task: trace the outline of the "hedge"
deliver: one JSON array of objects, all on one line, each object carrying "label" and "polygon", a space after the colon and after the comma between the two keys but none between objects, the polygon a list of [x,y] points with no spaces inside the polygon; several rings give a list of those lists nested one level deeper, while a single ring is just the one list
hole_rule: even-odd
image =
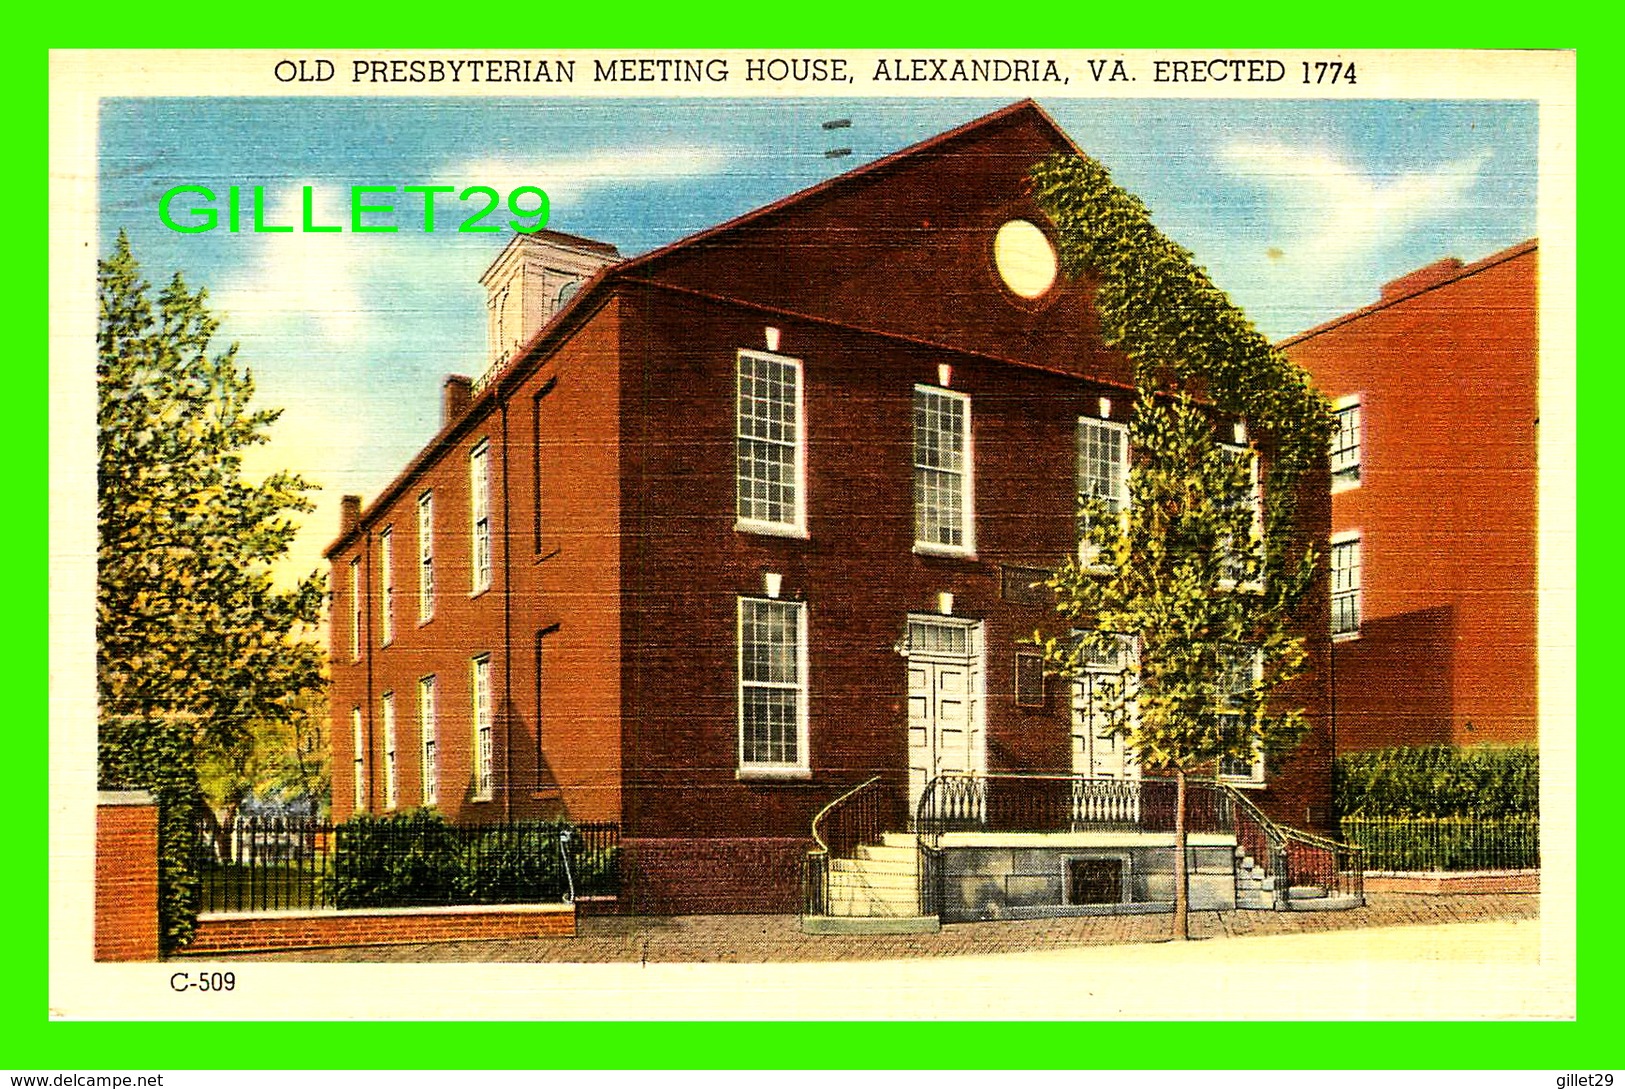
[{"label": "hedge", "polygon": [[1334,786],[1337,812],[1344,817],[1415,816],[1439,817],[1470,816],[1491,818],[1534,817],[1539,811],[1539,751],[1532,746],[1489,746],[1458,748],[1442,745],[1349,753],[1337,757],[1334,767]]}]

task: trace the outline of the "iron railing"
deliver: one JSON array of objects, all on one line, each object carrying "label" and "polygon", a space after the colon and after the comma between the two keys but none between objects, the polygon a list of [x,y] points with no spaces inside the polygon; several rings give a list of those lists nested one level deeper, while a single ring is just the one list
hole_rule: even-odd
[{"label": "iron railing", "polygon": [[[935,847],[941,835],[951,832],[1067,832],[1089,830],[1174,832],[1178,785],[1172,778],[1104,779],[1062,775],[991,773],[975,775],[941,775],[928,782],[914,813],[915,833]],[[1230,799],[1210,781],[1187,779],[1186,828],[1189,833],[1228,833],[1233,828]]]},{"label": "iron railing", "polygon": [[1228,785],[1220,785],[1230,797],[1236,813],[1237,843],[1251,855],[1267,877],[1271,877],[1276,910],[1292,910],[1292,889],[1315,889],[1320,896],[1351,898],[1364,905],[1362,850],[1357,846],[1274,823],[1244,793]]},{"label": "iron railing", "polygon": [[828,913],[830,859],[854,857],[858,845],[878,843],[886,830],[888,815],[885,796],[877,788],[883,778],[877,775],[840,795],[821,809],[812,819],[811,834],[816,847],[808,852],[803,866],[803,905],[805,915],[824,915]]},{"label": "iron railing", "polygon": [[1344,817],[1339,824],[1343,838],[1365,850],[1365,866],[1376,871],[1446,871],[1539,869],[1540,865],[1539,817],[1481,817],[1468,815],[1444,817]]},{"label": "iron railing", "polygon": [[619,826],[611,822],[566,825],[553,822],[460,826],[442,824],[393,826],[384,821],[335,825],[318,819],[242,817],[222,824],[201,816],[194,823],[193,856],[200,879],[200,911],[208,913],[338,908],[567,901],[586,896],[614,896],[619,888]]}]

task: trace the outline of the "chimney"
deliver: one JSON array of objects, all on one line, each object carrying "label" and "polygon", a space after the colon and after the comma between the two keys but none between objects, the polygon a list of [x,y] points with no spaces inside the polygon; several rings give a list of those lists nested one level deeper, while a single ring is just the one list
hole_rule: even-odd
[{"label": "chimney", "polygon": [[341,538],[347,535],[358,525],[361,511],[361,497],[356,495],[344,495],[341,499],[339,534]]},{"label": "chimney", "polygon": [[1381,301],[1388,301],[1417,293],[1451,278],[1463,269],[1464,263],[1459,258],[1447,257],[1406,274],[1382,286],[1380,297]]},{"label": "chimney", "polygon": [[550,230],[516,235],[480,279],[487,292],[488,342],[487,365],[499,369],[518,347],[526,343],[566,305],[586,280],[603,268],[621,260],[617,249],[613,245]]},{"label": "chimney", "polygon": [[443,384],[442,411],[442,428],[450,425],[466,411],[472,399],[472,378],[460,375],[448,375]]}]

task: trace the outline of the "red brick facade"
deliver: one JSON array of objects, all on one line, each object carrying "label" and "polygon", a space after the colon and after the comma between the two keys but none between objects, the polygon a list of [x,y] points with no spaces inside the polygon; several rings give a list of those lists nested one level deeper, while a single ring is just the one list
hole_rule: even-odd
[{"label": "red brick facade", "polygon": [[158,810],[151,798],[143,792],[103,793],[98,800],[96,824],[96,871],[94,893],[94,953],[96,961],[155,961],[159,957],[157,852]]},{"label": "red brick facade", "polygon": [[[333,545],[335,816],[352,811],[351,709],[364,723],[367,809],[382,811],[380,697],[396,692],[398,808],[420,805],[415,685],[435,674],[442,810],[460,822],[552,814],[621,821],[627,882],[621,901],[638,911],[781,911],[794,907],[812,814],[848,788],[876,774],[899,829],[907,825],[908,661],[898,649],[910,615],[937,614],[951,597],[951,615],[982,626],[986,770],[1071,772],[1071,697],[1053,682],[1040,706],[1015,705],[1016,644],[1053,619],[1053,608],[1013,599],[1005,568],[1052,566],[1074,546],[1078,418],[1125,419],[1132,400],[1127,362],[1100,343],[1088,283],[1064,281],[1035,303],[1006,291],[993,266],[992,235],[1009,219],[1043,219],[1023,194],[1027,168],[1070,142],[1037,107],[1025,103],[659,252],[614,266],[588,283]],[[736,527],[736,357],[745,349],[797,360],[804,431],[805,533],[772,535]],[[806,621],[807,746],[800,774],[761,779],[740,766],[739,600],[765,597],[773,580],[781,601],[801,603]],[[971,404],[974,555],[925,555],[915,548],[913,431],[915,387],[948,388]],[[1326,828],[1330,798],[1324,595],[1303,619],[1316,672],[1297,687],[1316,732],[1270,776],[1259,801],[1289,823]],[[471,598],[469,456],[482,441],[492,453],[493,587]],[[473,798],[471,661],[489,654],[495,712],[492,798]],[[433,620],[417,626],[415,503],[433,489],[437,602]],[[379,637],[379,534],[394,527],[395,633],[387,648]],[[348,564],[362,558],[362,654],[351,662]],[[1305,537],[1324,538],[1328,514],[1324,476],[1305,484]]]},{"label": "red brick facade", "polygon": [[1537,246],[1532,240],[1465,267],[1454,261],[1438,262],[1387,285],[1379,303],[1284,342],[1286,350],[1331,398],[1358,398],[1362,429],[1358,484],[1332,496],[1332,532],[1359,535],[1361,615],[1358,636],[1335,642],[1335,729],[1339,751],[1434,743],[1531,742],[1537,739]]}]

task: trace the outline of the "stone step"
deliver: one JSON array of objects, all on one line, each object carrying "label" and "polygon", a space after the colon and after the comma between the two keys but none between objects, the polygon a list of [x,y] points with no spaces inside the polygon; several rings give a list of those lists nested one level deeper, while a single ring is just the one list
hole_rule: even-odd
[{"label": "stone step", "polygon": [[1294,900],[1320,899],[1328,896],[1328,890],[1321,886],[1293,886],[1289,888],[1288,893],[1289,897]]},{"label": "stone step", "polygon": [[831,864],[831,872],[856,872],[905,874],[912,875],[917,874],[917,860],[911,858],[906,861],[887,859],[832,859]]},{"label": "stone step", "polygon": [[1271,892],[1242,890],[1238,892],[1236,901],[1238,909],[1249,910],[1273,910],[1275,905],[1274,896]]},{"label": "stone step", "polygon": [[832,899],[827,905],[827,915],[837,917],[876,918],[909,918],[918,916],[917,904],[913,901],[901,902],[862,900],[857,901]]},{"label": "stone step", "polygon": [[864,860],[916,863],[918,856],[916,848],[912,845],[905,847],[884,845],[880,846],[870,845],[860,845],[856,849],[857,858]]},{"label": "stone step", "polygon": [[886,873],[832,870],[829,876],[829,880],[832,891],[837,887],[863,889],[886,890],[905,890],[912,895],[917,888],[918,876],[910,873]]}]

